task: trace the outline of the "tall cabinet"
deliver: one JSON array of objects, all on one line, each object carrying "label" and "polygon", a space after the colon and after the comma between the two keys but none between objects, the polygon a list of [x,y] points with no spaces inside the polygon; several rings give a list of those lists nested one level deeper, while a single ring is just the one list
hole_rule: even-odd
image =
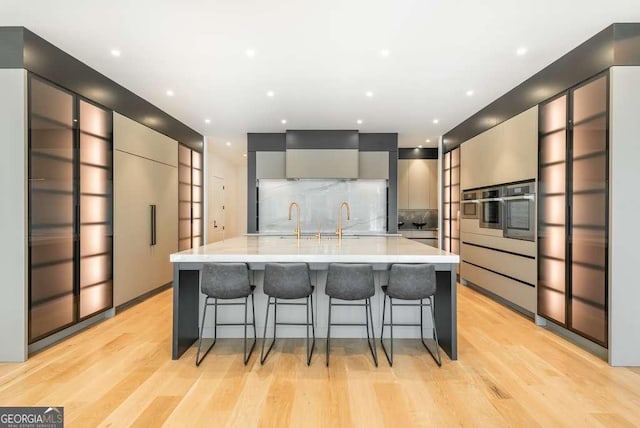
[{"label": "tall cabinet", "polygon": [[203,175],[202,154],[179,143],[178,148],[178,173],[179,187],[178,191],[179,217],[179,240],[178,245],[180,251],[197,247],[203,244]]},{"label": "tall cabinet", "polygon": [[608,347],[608,162],[609,78],[606,72],[540,105],[539,113],[539,166],[538,285],[538,313],[543,316],[603,346]]},{"label": "tall cabinet", "polygon": [[119,306],[155,290],[172,281],[172,267],[168,257],[178,249],[178,142],[172,139],[114,112],[114,179],[115,197],[114,210],[115,214],[114,273],[114,303]]},{"label": "tall cabinet", "polygon": [[460,167],[461,163],[460,156],[461,149],[459,147],[444,154],[443,159],[443,234],[443,249],[452,253],[459,254],[460,250],[460,229],[459,225],[460,205]]},{"label": "tall cabinet", "polygon": [[37,341],[55,332],[112,307],[113,303],[112,260],[112,129],[111,112],[89,102],[74,94],[30,74],[29,79],[29,147],[28,164],[29,200],[28,231],[29,255],[29,344]]}]

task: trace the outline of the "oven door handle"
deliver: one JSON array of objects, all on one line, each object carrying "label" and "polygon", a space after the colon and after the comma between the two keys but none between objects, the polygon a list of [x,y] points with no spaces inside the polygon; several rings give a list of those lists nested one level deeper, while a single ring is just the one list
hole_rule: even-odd
[{"label": "oven door handle", "polygon": [[535,195],[531,194],[528,194],[524,195],[520,195],[514,196],[504,197],[501,199],[505,201],[522,200],[529,200],[533,201],[535,199]]},{"label": "oven door handle", "polygon": [[480,199],[477,201],[481,203],[486,202],[501,202],[505,199],[501,197],[497,197],[499,198],[488,198]]}]

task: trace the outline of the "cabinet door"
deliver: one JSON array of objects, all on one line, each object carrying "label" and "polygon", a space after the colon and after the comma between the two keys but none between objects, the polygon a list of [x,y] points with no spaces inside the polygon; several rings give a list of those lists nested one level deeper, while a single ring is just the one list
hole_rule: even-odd
[{"label": "cabinet door", "polygon": [[409,209],[409,180],[410,160],[403,159],[398,161],[398,209]]},{"label": "cabinet door", "polygon": [[77,318],[75,287],[76,271],[74,262],[78,237],[76,227],[76,193],[74,179],[74,95],[31,77],[30,88],[29,195],[30,199],[29,208],[29,343],[33,342],[75,322]]},{"label": "cabinet door", "polygon": [[428,172],[428,179],[429,204],[428,209],[438,209],[438,169],[437,160],[427,160]]},{"label": "cabinet door", "polygon": [[428,160],[424,159],[414,159],[410,161],[409,172],[409,209],[429,209],[429,188],[428,179],[429,175],[428,164]]},{"label": "cabinet door", "polygon": [[[171,265],[169,261],[169,254],[176,251],[178,238],[177,227],[178,219],[177,168],[123,152],[115,151],[114,160],[114,185],[115,197],[114,212],[115,218],[114,229],[115,233],[114,252],[114,301],[117,306],[171,281]],[[151,205],[156,205],[156,245],[151,245]]]}]

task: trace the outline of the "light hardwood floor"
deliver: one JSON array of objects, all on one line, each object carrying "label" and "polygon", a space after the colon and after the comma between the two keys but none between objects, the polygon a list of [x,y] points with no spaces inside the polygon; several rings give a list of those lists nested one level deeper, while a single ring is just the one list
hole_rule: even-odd
[{"label": "light hardwood floor", "polygon": [[377,426],[409,427],[414,426],[640,426],[640,369],[610,368],[605,362],[578,348],[515,313],[465,287],[459,286],[459,361],[445,359],[440,369],[416,341],[399,341],[394,367],[389,368],[381,351],[381,367],[374,368],[364,340],[332,342],[331,368],[324,368],[324,344],[321,340],[310,368],[305,365],[303,340],[280,340],[264,366],[260,366],[256,352],[246,368],[242,363],[241,341],[222,340],[199,368],[195,368],[193,348],[178,361],[171,361],[171,290],[167,291],[49,349],[31,357],[25,364],[0,364],[0,405],[64,405],[67,426],[232,426],[236,427]]}]

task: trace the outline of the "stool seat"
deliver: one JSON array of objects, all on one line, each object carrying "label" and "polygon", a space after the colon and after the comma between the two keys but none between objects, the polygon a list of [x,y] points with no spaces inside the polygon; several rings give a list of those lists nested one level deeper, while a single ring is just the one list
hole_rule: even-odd
[{"label": "stool seat", "polygon": [[267,263],[265,267],[263,290],[266,295],[279,299],[298,299],[307,297],[312,294],[313,290],[310,279],[309,270],[306,263]]},{"label": "stool seat", "polygon": [[367,264],[354,264],[332,263],[329,267],[325,291],[326,295],[342,300],[358,300],[367,299],[371,297],[375,294],[375,290],[372,266]]},{"label": "stool seat", "polygon": [[245,263],[210,263],[204,265],[202,270],[201,289],[202,293],[210,297],[220,299],[233,299],[242,298],[250,296],[255,287],[251,288],[249,277],[249,271]]}]

